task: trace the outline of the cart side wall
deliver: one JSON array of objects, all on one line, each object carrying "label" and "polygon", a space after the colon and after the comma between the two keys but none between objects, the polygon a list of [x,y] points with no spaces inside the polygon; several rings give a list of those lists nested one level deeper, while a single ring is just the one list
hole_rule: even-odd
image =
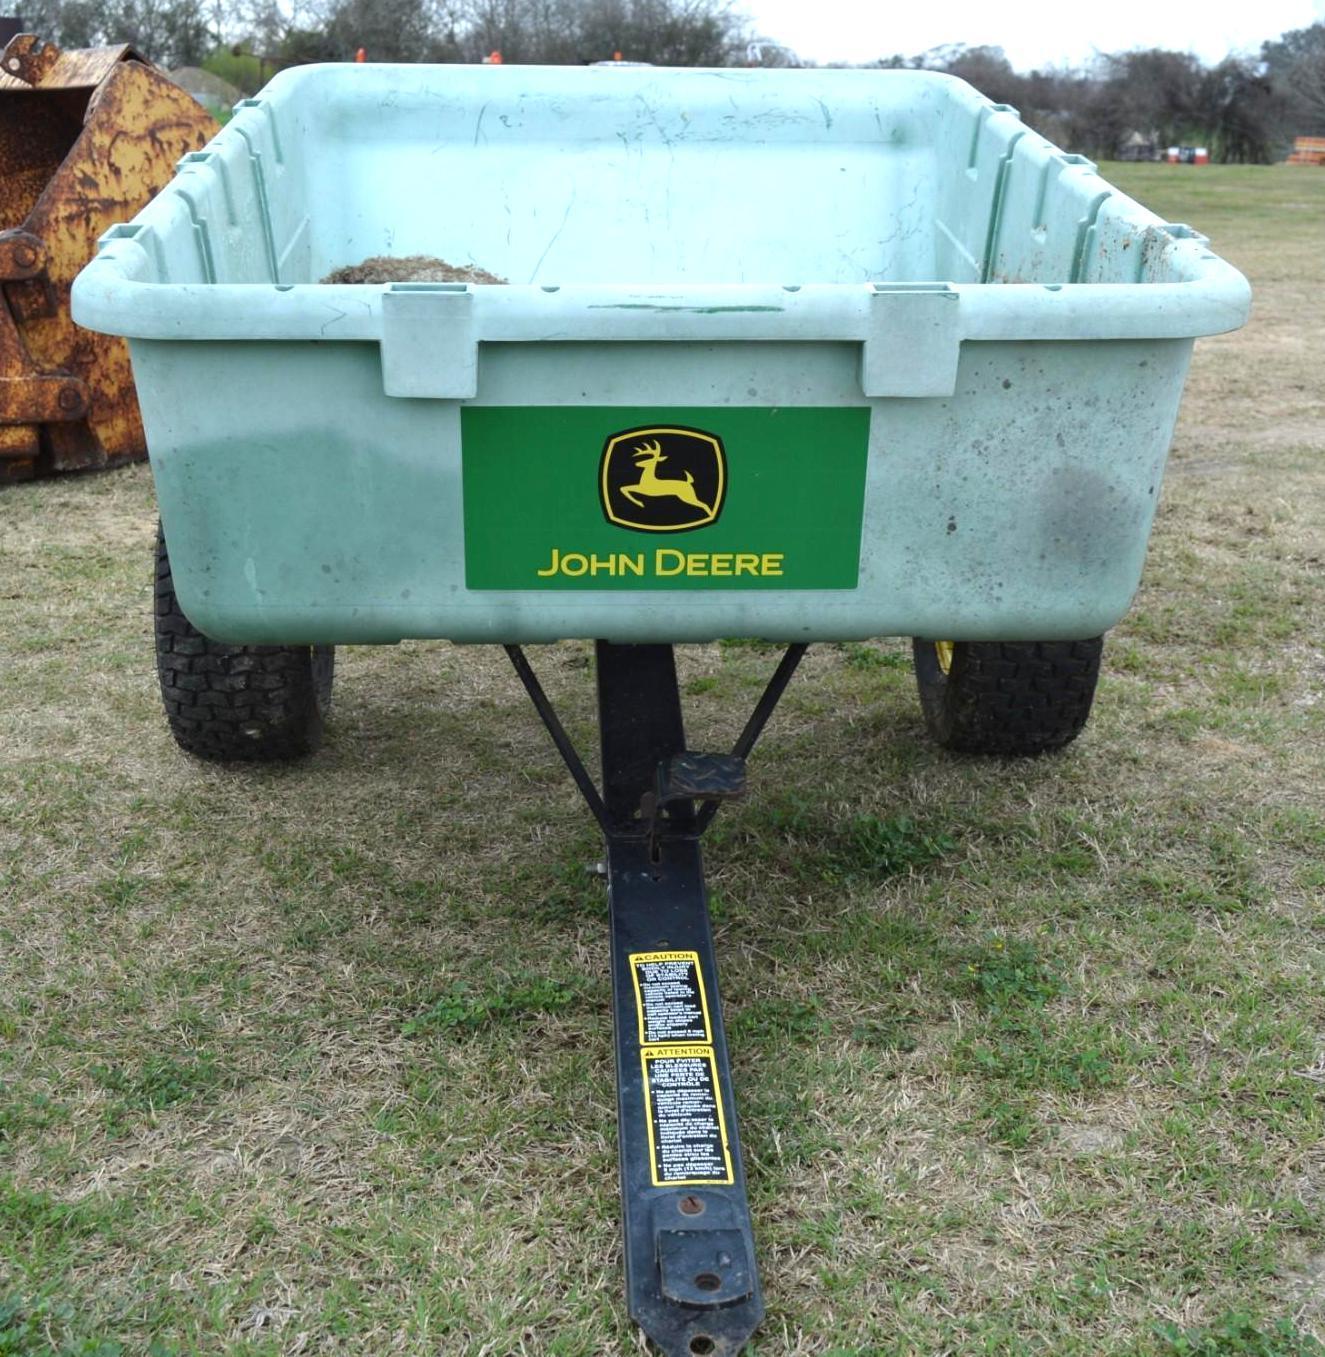
[{"label": "cart side wall", "polygon": [[1172,227],[1103,180],[1085,157],[1065,154],[1023,124],[1007,106],[990,104],[964,86],[951,94],[946,116],[936,122],[935,277],[955,283],[1125,284],[1182,282],[1199,275],[1200,266],[1215,259],[1195,232],[1183,227]]},{"label": "cart side wall", "polygon": [[185,156],[169,189],[156,197],[129,225],[113,229],[110,236],[129,235],[147,252],[145,280],[158,283],[288,283],[309,281],[311,275],[311,211],[308,147],[311,112],[261,99],[242,100],[231,123],[202,150]]},{"label": "cart side wall", "polygon": [[[892,86],[830,108],[808,80],[799,99],[749,83],[736,72],[666,72],[656,93],[604,71],[597,91],[586,99],[573,71],[540,70],[535,81],[505,72],[449,66],[442,82],[430,67],[301,68],[278,77],[259,98],[240,103],[233,120],[205,150],[183,162],[179,181],[138,218],[152,263],[145,281],[168,283],[308,283],[373,255],[436,255],[458,264],[477,264],[514,282],[831,281],[932,276],[933,123],[947,108],[943,92],[919,81],[914,92]],[[692,105],[676,95],[679,81],[695,96]]]},{"label": "cart side wall", "polygon": [[[134,358],[178,594],[191,621],[219,639],[249,642],[391,642],[408,636],[510,642],[597,635],[620,641],[702,640],[752,634],[785,639],[846,639],[888,634],[998,639],[1076,638],[1104,631],[1123,614],[1137,585],[1191,342],[966,343],[952,399],[873,401],[859,587],[837,591],[650,591],[646,602],[635,592],[469,591],[464,583],[459,404],[384,397],[375,344],[217,344],[138,341]],[[554,405],[571,389],[586,405],[859,406],[858,354],[850,344],[562,344],[484,346],[477,405]],[[816,467],[805,465],[806,498],[812,504]]]},{"label": "cart side wall", "polygon": [[487,269],[515,283],[957,282],[1128,283],[1172,280],[1147,241],[1160,221],[1108,186],[1081,157],[1066,155],[960,81],[930,73],[833,72],[831,84],[806,71],[794,84],[770,85],[741,72],[599,72],[589,95],[575,73],[539,70],[536,80],[474,68],[342,68],[312,68],[280,75],[261,98],[242,102],[233,121],[204,151],[185,158],[179,180],[138,218],[151,263],[146,282],[306,284],[370,256],[425,254]]},{"label": "cart side wall", "polygon": [[447,95],[408,79],[398,84],[390,110],[373,110],[371,137],[363,131],[373,91],[344,85],[309,146],[315,202],[313,241],[316,276],[375,254],[425,254],[482,266],[515,283],[802,282],[931,277],[933,269],[934,124],[946,102],[927,87],[860,92],[858,98],[826,100],[812,83],[773,90],[716,72],[668,72],[626,85],[606,70],[573,100],[566,77],[544,71],[537,86],[515,80],[483,81],[483,72],[463,71],[446,83]]}]

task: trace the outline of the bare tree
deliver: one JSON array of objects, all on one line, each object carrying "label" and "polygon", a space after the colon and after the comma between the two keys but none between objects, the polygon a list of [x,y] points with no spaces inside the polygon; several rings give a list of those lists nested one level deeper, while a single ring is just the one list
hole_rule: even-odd
[{"label": "bare tree", "polygon": [[624,59],[663,65],[731,65],[746,40],[743,26],[723,0],[472,0],[461,46],[467,60],[480,59],[497,49],[506,61],[575,64],[611,59],[619,52]]},{"label": "bare tree", "polygon": [[1300,135],[1325,134],[1325,22],[1318,22],[1306,28],[1285,32],[1279,40],[1263,44],[1262,57],[1266,71],[1284,102],[1285,121],[1291,125],[1291,132]]},{"label": "bare tree", "polygon": [[[437,3],[421,3],[417,0],[333,0],[322,14],[321,32],[325,40],[320,59],[351,60],[362,47],[371,60],[413,62],[456,60],[459,54],[454,48],[449,49],[442,35],[444,13]],[[305,47],[310,46],[311,31],[304,40]]]},{"label": "bare tree", "polygon": [[95,0],[25,0],[19,10],[18,18],[24,28],[63,47],[86,47],[102,41],[102,26],[103,6]]},{"label": "bare tree", "polygon": [[942,71],[966,80],[993,101],[1018,106],[1024,91],[1025,80],[1015,72],[1000,46],[968,46],[961,44],[950,44],[931,49],[920,58],[924,68]]},{"label": "bare tree", "polygon": [[144,55],[165,66],[198,65],[217,44],[218,37],[202,0],[27,0],[20,15],[25,27],[68,48],[129,42]]},{"label": "bare tree", "polygon": [[559,0],[474,0],[466,14],[461,45],[464,60],[481,60],[493,51],[501,52],[503,60],[517,63],[544,62],[563,64],[575,59],[570,54],[576,43],[568,25],[558,21],[563,8]]},{"label": "bare tree", "polygon": [[1193,54],[1150,48],[1105,57],[1104,97],[1116,104],[1127,131],[1136,130],[1152,135],[1163,145],[1201,140],[1205,122],[1202,93],[1204,71],[1200,62]]},{"label": "bare tree", "polygon": [[1218,160],[1224,163],[1268,163],[1272,158],[1276,132],[1282,120],[1282,104],[1269,79],[1252,62],[1230,57],[1206,73],[1202,83],[1203,121]]},{"label": "bare tree", "polygon": [[106,27],[108,39],[129,42],[150,58],[167,67],[175,67],[200,64],[218,41],[200,0],[117,0],[108,9]]}]

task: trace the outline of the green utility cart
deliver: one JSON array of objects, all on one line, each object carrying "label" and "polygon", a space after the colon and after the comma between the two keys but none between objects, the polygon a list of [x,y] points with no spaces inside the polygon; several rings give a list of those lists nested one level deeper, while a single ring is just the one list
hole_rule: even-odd
[{"label": "green utility cart", "polygon": [[[157,581],[158,661],[168,720],[185,750],[220,759],[292,757],[316,747],[331,690],[333,646],[427,637],[503,644],[607,839],[626,1267],[630,1310],[665,1354],[737,1353],[763,1315],[698,841],[722,801],[744,792],[745,758],[810,642],[909,636],[928,727],[950,749],[1029,755],[1067,744],[1088,718],[1104,635],[1136,590],[1194,337],[1238,328],[1248,312],[1248,285],[1189,227],[1164,223],[959,80],[924,72],[320,66],[285,72],[235,118],[131,224],[114,227],[73,291],[78,322],[129,339],[163,522]],[[734,751],[711,755],[686,749],[671,646],[723,637],[773,638],[788,646]],[[557,720],[521,647],[565,638],[594,639],[603,759],[596,783]],[[422,256],[440,267],[410,282],[318,282],[365,261]]]}]

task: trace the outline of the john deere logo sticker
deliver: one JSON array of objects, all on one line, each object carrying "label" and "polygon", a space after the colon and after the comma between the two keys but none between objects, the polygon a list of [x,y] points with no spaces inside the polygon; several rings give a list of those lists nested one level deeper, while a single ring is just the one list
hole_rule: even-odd
[{"label": "john deere logo sticker", "polygon": [[715,523],[721,511],[727,480],[726,454],[719,436],[688,427],[637,427],[610,436],[605,443],[601,461],[599,490],[602,507],[609,523],[637,531],[666,533],[687,531]]},{"label": "john deere logo sticker", "polygon": [[[870,410],[862,406],[517,406],[464,404],[460,410],[465,578],[467,589],[513,591],[509,604],[518,609],[524,591],[616,592],[850,590],[858,587],[864,496],[869,458]],[[595,625],[612,630],[612,599],[605,597]],[[874,527],[886,548],[892,530],[882,507]],[[575,626],[559,613],[552,627]]]}]

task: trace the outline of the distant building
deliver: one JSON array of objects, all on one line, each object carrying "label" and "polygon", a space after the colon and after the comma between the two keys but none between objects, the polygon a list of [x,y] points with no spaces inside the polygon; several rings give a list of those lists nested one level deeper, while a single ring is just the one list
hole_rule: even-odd
[{"label": "distant building", "polygon": [[1124,161],[1153,161],[1161,159],[1160,147],[1154,136],[1148,136],[1134,129],[1124,137],[1119,147],[1118,158]]}]

